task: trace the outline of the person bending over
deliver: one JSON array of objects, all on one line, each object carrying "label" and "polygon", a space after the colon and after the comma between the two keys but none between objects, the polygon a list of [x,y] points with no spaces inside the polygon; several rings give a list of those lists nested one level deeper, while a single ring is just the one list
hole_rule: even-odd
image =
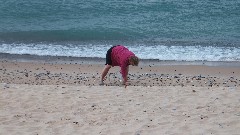
[{"label": "person bending over", "polygon": [[104,85],[104,79],[108,72],[110,68],[116,66],[120,66],[121,70],[121,72],[123,80],[122,84],[126,86],[125,87],[127,86],[127,81],[128,77],[127,77],[129,69],[129,65],[136,66],[138,66],[139,62],[139,58],[132,52],[130,51],[125,47],[121,45],[117,45],[112,47],[107,51],[106,56],[106,63],[101,75],[100,85]]}]

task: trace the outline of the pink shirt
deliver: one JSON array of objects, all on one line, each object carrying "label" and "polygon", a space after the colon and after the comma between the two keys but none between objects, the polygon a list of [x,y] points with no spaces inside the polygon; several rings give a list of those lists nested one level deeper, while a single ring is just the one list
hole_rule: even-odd
[{"label": "pink shirt", "polygon": [[111,56],[112,62],[112,66],[120,66],[121,68],[121,72],[122,76],[126,82],[127,79],[126,76],[127,78],[127,67],[130,65],[129,60],[130,56],[135,56],[135,54],[127,49],[126,47],[120,45],[115,47],[112,50]]}]

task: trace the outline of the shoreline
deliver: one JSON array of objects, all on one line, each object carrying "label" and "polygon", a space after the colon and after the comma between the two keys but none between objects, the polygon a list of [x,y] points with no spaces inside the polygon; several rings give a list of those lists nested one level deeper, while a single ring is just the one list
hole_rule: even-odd
[{"label": "shoreline", "polygon": [[[100,60],[100,61],[94,58],[79,58],[81,59],[76,58],[78,62],[75,61],[75,59],[69,58],[50,57],[50,59],[46,59],[46,57],[41,57],[40,56],[41,60],[35,58],[27,57],[30,59],[23,59],[15,56],[10,59],[0,59],[0,83],[15,84],[45,85],[60,85],[64,84],[73,85],[98,86],[100,81],[102,71],[104,66],[104,62]],[[223,65],[219,66],[214,65],[214,66],[201,65],[193,64],[186,65],[182,65],[177,62],[175,64],[177,65],[172,64],[164,65],[159,62],[140,63],[138,67],[130,66],[128,78],[129,82],[129,86],[144,86],[148,87],[157,86],[181,86],[210,87],[236,87],[240,86],[240,67],[236,66]],[[106,77],[105,84],[107,86],[121,86],[122,77],[120,73],[120,69],[117,65],[116,67],[112,67]]]},{"label": "shoreline", "polygon": [[[25,54],[14,54],[4,53],[0,53],[0,60],[2,61],[7,60],[5,61],[20,62],[31,62],[40,63],[59,64],[100,64],[104,65],[105,63],[105,58],[93,57],[82,57],[62,56],[44,56]],[[197,61],[199,60],[193,61],[187,61],[183,60],[181,61],[169,60],[149,59],[140,59],[140,61],[139,65],[142,66],[150,65],[165,66],[175,65],[173,66],[181,65],[189,65],[208,66],[212,66],[231,67],[240,67],[240,61]]]}]

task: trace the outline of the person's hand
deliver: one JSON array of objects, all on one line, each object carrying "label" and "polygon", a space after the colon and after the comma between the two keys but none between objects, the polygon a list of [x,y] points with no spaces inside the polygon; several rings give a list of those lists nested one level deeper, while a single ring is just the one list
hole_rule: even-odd
[{"label": "person's hand", "polygon": [[128,85],[128,83],[126,82],[122,82],[122,85],[126,86],[125,87],[125,89]]}]

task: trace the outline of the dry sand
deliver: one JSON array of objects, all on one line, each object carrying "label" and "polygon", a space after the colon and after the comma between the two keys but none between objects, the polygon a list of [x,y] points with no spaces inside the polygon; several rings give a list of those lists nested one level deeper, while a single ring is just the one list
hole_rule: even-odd
[{"label": "dry sand", "polygon": [[240,131],[240,67],[232,66],[177,65],[170,65],[160,66],[156,63],[152,64],[143,64],[138,67],[130,67],[129,85],[126,89],[120,85],[121,76],[118,67],[112,68],[105,82],[105,86],[99,86],[98,84],[103,65],[98,63],[84,64],[75,63],[71,64],[57,63],[27,62],[23,62],[8,60],[0,60],[0,134],[27,135],[63,134],[64,135],[84,134],[137,135],[153,134],[162,135],[183,135],[187,134],[198,135],[238,135]]}]

